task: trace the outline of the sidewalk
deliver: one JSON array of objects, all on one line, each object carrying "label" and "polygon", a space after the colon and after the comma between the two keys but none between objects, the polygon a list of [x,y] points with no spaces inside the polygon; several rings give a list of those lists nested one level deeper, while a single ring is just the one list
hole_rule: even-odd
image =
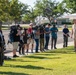
[{"label": "sidewalk", "polygon": [[[63,43],[55,45],[57,46],[57,49],[62,48],[63,48]],[[68,46],[73,46],[74,45],[73,40],[72,42],[68,42]],[[49,46],[49,49],[51,49],[51,46]]]},{"label": "sidewalk", "polygon": [[[13,55],[11,50],[9,53],[9,51],[5,53],[5,56],[11,57],[12,59],[12,55]],[[63,48],[63,43],[59,44],[57,44],[57,49],[62,48]],[[70,43],[69,41],[68,46],[73,46],[74,45],[73,41],[71,42]],[[19,53],[17,51],[17,55],[21,57],[22,56],[24,55],[19,55]],[[28,55],[32,54],[30,49]],[[51,46],[49,46],[49,49],[51,49]],[[27,53],[24,54],[27,55]],[[34,51],[35,53],[35,50]]]}]

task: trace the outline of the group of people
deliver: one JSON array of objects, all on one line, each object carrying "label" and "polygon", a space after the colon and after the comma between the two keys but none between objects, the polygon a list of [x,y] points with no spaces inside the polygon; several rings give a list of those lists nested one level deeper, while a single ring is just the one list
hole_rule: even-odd
[{"label": "group of people", "polygon": [[[51,48],[52,50],[54,46],[54,49],[58,49],[56,47],[57,38],[57,34],[58,30],[56,26],[54,24],[53,27],[49,27],[52,25],[48,24],[44,27],[45,26],[35,26],[31,23],[29,27],[30,28],[24,28],[24,29],[21,27],[19,26],[21,25],[13,26],[10,28],[10,32],[9,37],[11,39],[7,42],[10,42],[11,40],[11,42],[13,46],[13,57],[17,57],[16,52],[18,48],[19,50],[19,54],[22,55],[20,54],[25,54],[25,50],[28,54],[30,48],[32,53],[34,52],[33,49],[34,51],[34,47],[35,45],[35,52],[38,53],[39,51],[39,43],[40,45],[40,51],[42,52],[46,50],[48,50],[48,48],[50,37],[50,32],[51,34],[51,40],[52,40],[51,44]],[[31,43],[31,49],[29,46]]]},{"label": "group of people", "polygon": [[[31,23],[29,27],[30,28],[25,29],[24,27],[24,30],[21,26],[20,28],[20,25],[17,25],[16,28],[13,27],[10,32],[11,34],[12,32],[13,37],[12,46],[13,44],[13,57],[17,57],[16,52],[18,48],[19,45],[19,52],[20,56],[21,54],[25,55],[25,50],[27,54],[29,51],[30,48],[31,50],[31,53],[35,52],[34,51],[33,52],[35,46],[35,51],[37,54],[39,51],[39,47],[40,47],[40,51],[43,52],[46,50],[49,50],[48,47],[50,39],[51,36],[51,49],[57,49],[56,45],[57,41],[57,37],[58,27],[57,29],[56,25],[50,26],[52,25],[48,24],[45,26],[35,26]],[[63,31],[63,38],[64,42],[63,43],[63,47],[67,47],[68,45],[69,30],[66,26],[65,24],[62,33]],[[31,43],[31,48],[29,46]],[[12,37],[10,37],[11,38],[12,40]],[[40,46],[39,45],[40,43]]]},{"label": "group of people", "polygon": [[[34,28],[32,22],[29,27],[30,28],[24,28],[24,29],[21,27],[19,26],[21,25],[13,26],[10,28],[9,40],[8,43],[10,42],[13,46],[13,57],[18,57],[16,53],[17,49],[19,49],[19,53],[20,55],[22,54],[24,55],[26,50],[27,54],[28,53],[30,48],[32,53],[33,53],[34,48],[35,46],[35,52],[38,53],[39,51],[39,43],[40,45],[40,51],[43,52],[46,50],[48,50],[49,40],[50,42],[50,36],[51,38],[51,49],[57,49],[56,47],[57,39],[57,35],[58,29],[55,25],[51,26],[52,25],[48,24],[44,27],[45,26],[35,26]],[[63,47],[67,47],[68,45],[68,37],[72,36],[70,37],[72,38],[73,36],[74,40],[74,50],[76,53],[76,19],[74,19],[73,22],[74,24],[72,26],[72,31],[70,36],[69,34],[69,30],[65,24],[64,27],[62,31],[63,33]],[[5,42],[5,41],[2,30],[1,29],[0,27],[0,65],[3,65],[4,59]],[[31,48],[29,46],[31,43]],[[51,37],[50,35],[51,33]]]},{"label": "group of people", "polygon": [[[39,51],[39,47],[40,47],[40,51],[43,52],[46,50],[48,50],[49,40],[50,42],[50,36],[51,38],[51,49],[57,49],[56,45],[57,41],[57,37],[58,27],[57,29],[56,25],[50,26],[52,25],[48,24],[45,26],[35,26],[31,23],[29,27],[30,28],[24,28],[24,30],[21,26],[20,28],[20,25],[14,26],[13,25],[10,29],[9,39],[10,38],[8,42],[12,43],[13,47],[13,57],[18,57],[16,53],[17,49],[19,49],[19,54],[22,55],[20,54],[25,54],[25,50],[28,54],[30,48],[31,50],[32,54],[34,51],[34,46],[35,48],[35,52],[38,53]],[[68,45],[68,38],[70,35],[69,34],[69,30],[65,24],[64,27],[62,31],[63,33],[63,47],[67,47]],[[76,52],[76,19],[73,20],[74,24],[73,23],[72,28],[71,39],[73,35],[74,39],[74,47]],[[1,48],[2,44],[1,46],[1,40],[0,43],[0,51],[1,53]],[[0,29],[0,37],[2,33],[2,32]],[[31,44],[31,47],[28,46]],[[51,33],[51,37],[50,35]],[[39,45],[40,43],[40,46]]]},{"label": "group of people", "polygon": [[[50,42],[50,36],[51,38],[51,49],[57,49],[56,45],[57,41],[57,37],[58,27],[57,29],[56,25],[50,26],[52,25],[48,24],[44,27],[45,26],[36,26],[34,28],[32,23],[31,23],[29,28],[25,29],[26,28],[22,29],[23,28],[18,25],[16,30],[13,31],[16,33],[13,33],[14,39],[12,43],[13,45],[13,57],[17,57],[16,52],[16,51],[19,45],[19,54],[25,54],[25,50],[28,54],[30,48],[32,53],[34,52],[33,49],[34,51],[34,47],[35,45],[35,52],[38,53],[39,51],[39,47],[40,47],[40,51],[43,52],[46,50],[48,50],[49,40]],[[64,27],[62,31],[63,33],[63,47],[67,47],[68,45],[68,37],[70,37],[69,32],[69,30],[65,24]],[[72,26],[72,30],[71,37],[71,39],[73,34],[74,40],[74,46],[76,52],[76,35],[75,37],[76,33],[75,35],[76,30],[75,32],[76,24],[76,19],[73,20],[74,24]],[[29,46],[31,42],[31,49]],[[51,37],[50,35],[51,33]],[[39,45],[40,43],[40,46]]]}]

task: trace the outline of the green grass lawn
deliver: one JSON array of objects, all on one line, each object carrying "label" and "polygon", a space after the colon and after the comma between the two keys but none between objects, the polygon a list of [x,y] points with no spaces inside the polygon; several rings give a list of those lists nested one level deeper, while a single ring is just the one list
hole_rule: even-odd
[{"label": "green grass lawn", "polygon": [[22,57],[17,58],[9,60],[4,62],[4,66],[1,67],[0,65],[0,75],[76,75],[76,54],[73,49],[73,47],[68,47],[68,48],[53,50],[48,51],[43,53],[39,53],[31,55],[29,55]]}]

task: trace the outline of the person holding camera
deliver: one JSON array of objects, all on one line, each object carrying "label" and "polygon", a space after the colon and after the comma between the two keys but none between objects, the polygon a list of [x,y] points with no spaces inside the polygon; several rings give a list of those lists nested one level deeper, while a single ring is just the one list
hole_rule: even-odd
[{"label": "person holding camera", "polygon": [[20,38],[20,29],[19,31],[20,27],[18,24],[17,26],[13,26],[12,29],[12,33],[11,31],[13,39],[12,43],[13,47],[13,57],[18,57],[16,54],[17,49],[19,44]]},{"label": "person holding camera", "polygon": [[24,28],[23,37],[23,48],[22,53],[25,54],[25,49],[28,54],[28,51],[29,47],[27,42],[29,38],[28,37],[28,29]]},{"label": "person holding camera", "polygon": [[19,52],[20,56],[22,53],[24,56],[25,52],[24,54],[24,49],[23,44],[24,46],[23,37],[23,31],[22,27],[19,28],[20,36],[19,47]]},{"label": "person holding camera", "polygon": [[69,34],[69,30],[65,24],[64,27],[62,31],[63,33],[63,47],[67,47],[68,45],[68,40]]},{"label": "person holding camera", "polygon": [[44,50],[44,27],[42,25],[40,28],[40,51],[43,52]]}]

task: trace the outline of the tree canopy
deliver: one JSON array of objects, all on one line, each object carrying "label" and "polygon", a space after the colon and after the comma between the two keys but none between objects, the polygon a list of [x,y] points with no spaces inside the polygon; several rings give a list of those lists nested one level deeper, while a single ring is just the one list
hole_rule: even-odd
[{"label": "tree canopy", "polygon": [[36,0],[35,6],[36,12],[36,14],[44,16],[48,18],[51,23],[52,20],[53,19],[59,16],[64,13],[62,10],[63,9],[61,5],[57,2],[52,0]]},{"label": "tree canopy", "polygon": [[71,13],[75,13],[76,11],[76,0],[64,0],[60,3],[53,0],[36,0],[34,8],[29,9],[29,5],[22,3],[18,0],[0,0],[0,23],[4,21],[9,21],[7,20],[15,21],[15,22],[19,21],[23,18],[24,21],[28,21],[27,20],[34,22],[35,18],[38,16],[44,16],[48,18],[50,22],[57,17],[61,15],[65,12],[67,13],[67,12]]},{"label": "tree canopy", "polygon": [[9,19],[10,21],[10,19],[15,21],[16,20],[20,20],[22,18],[23,14],[25,14],[27,11],[28,5],[26,4],[24,4],[20,2],[17,0],[0,0],[0,21],[7,21]]},{"label": "tree canopy", "polygon": [[63,6],[64,4],[64,8],[68,11],[66,12],[72,13],[76,13],[76,0],[63,0],[62,3]]}]

